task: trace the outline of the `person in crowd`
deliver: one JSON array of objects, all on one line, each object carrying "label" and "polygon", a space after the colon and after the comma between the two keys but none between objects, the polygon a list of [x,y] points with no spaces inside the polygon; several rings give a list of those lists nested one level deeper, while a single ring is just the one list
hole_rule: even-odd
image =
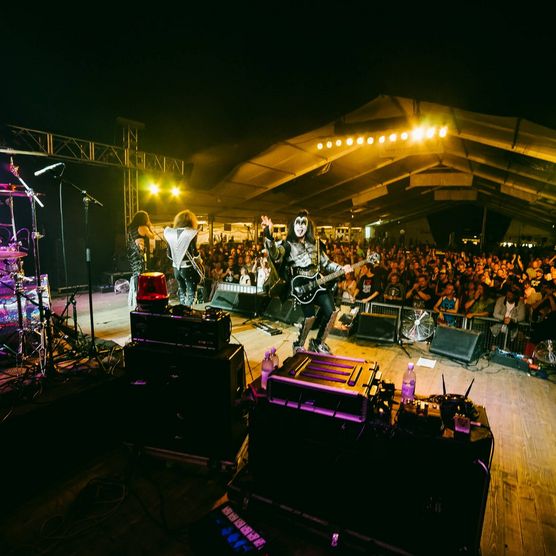
[{"label": "person in crowd", "polygon": [[154,244],[155,236],[150,218],[147,212],[142,210],[135,213],[127,229],[127,256],[131,269],[132,275],[130,281],[130,286],[128,300],[129,306],[134,306],[136,301],[137,288],[139,275],[147,270],[148,266],[148,261]]},{"label": "person in crowd", "polygon": [[[350,265],[342,266],[331,261],[323,250],[319,240],[314,235],[314,226],[310,219],[307,211],[303,210],[289,224],[286,239],[279,246],[275,241],[272,233],[273,225],[272,220],[267,216],[262,216],[261,220],[263,228],[265,246],[271,258],[284,269],[290,284],[291,294],[302,309],[304,317],[298,337],[293,346],[294,352],[304,349],[305,342],[315,319],[316,308],[318,305],[321,322],[316,338],[310,340],[309,346],[311,351],[326,353],[330,353],[330,348],[325,342],[339,311],[334,306],[333,298],[330,291],[326,289],[315,289],[315,275],[321,272],[327,274],[340,270],[347,272],[352,270]],[[309,295],[302,295],[299,289],[300,285],[310,289]]]},{"label": "person in crowd", "polygon": [[487,317],[492,315],[494,307],[494,301],[491,296],[489,288],[483,283],[479,283],[476,287],[474,296],[466,302],[464,308],[467,318],[482,317]]},{"label": "person in crowd", "polygon": [[348,303],[350,304],[355,302],[355,298],[358,291],[357,286],[357,282],[355,279],[353,272],[348,272],[345,277],[345,280],[341,281],[338,285],[338,289],[341,294],[341,301],[344,303]]},{"label": "person in crowd", "polygon": [[437,301],[433,309],[438,312],[437,323],[455,327],[456,325],[456,319],[454,315],[459,312],[459,301],[455,294],[455,289],[453,283],[447,283],[440,297]]},{"label": "person in crowd", "polygon": [[414,308],[423,309],[431,309],[434,305],[434,291],[429,287],[427,277],[426,275],[420,274],[411,289],[406,294],[406,299]]},{"label": "person in crowd", "polygon": [[367,311],[368,307],[367,304],[374,300],[378,301],[380,291],[374,281],[374,274],[372,270],[372,266],[370,263],[366,263],[362,266],[357,286],[356,299],[359,303],[364,304]]},{"label": "person in crowd", "polygon": [[556,285],[554,281],[547,281],[543,284],[542,293],[542,298],[533,307],[533,319],[534,319],[532,339],[534,343],[549,339],[554,340],[556,327]]},{"label": "person in crowd", "polygon": [[190,307],[194,301],[197,286],[204,277],[203,272],[203,262],[196,246],[196,242],[198,230],[198,223],[195,214],[189,210],[184,210],[175,215],[172,227],[167,226],[164,230],[164,237],[168,245],[169,257],[172,261],[175,277],[178,284],[178,291],[180,303]]},{"label": "person in crowd", "polygon": [[508,288],[505,295],[498,298],[495,305],[493,315],[499,322],[491,326],[491,332],[495,338],[500,332],[504,333],[509,332],[512,341],[516,336],[518,331],[518,323],[526,321],[526,308],[521,296],[521,292],[516,288]]},{"label": "person in crowd", "polygon": [[404,285],[400,282],[400,278],[397,272],[393,272],[390,276],[389,281],[385,288],[383,296],[385,303],[392,303],[397,305],[401,305],[403,300],[405,296],[405,289]]},{"label": "person in crowd", "polygon": [[241,266],[240,273],[239,284],[242,285],[246,285],[250,286],[251,284],[251,280],[248,269],[245,265]]}]

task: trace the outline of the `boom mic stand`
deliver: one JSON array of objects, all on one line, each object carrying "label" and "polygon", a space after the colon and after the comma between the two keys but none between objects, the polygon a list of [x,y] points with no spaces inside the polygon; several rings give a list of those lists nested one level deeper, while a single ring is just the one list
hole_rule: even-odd
[{"label": "boom mic stand", "polygon": [[94,326],[94,316],[92,290],[92,265],[91,250],[89,246],[89,207],[90,203],[103,207],[104,205],[87,192],[71,182],[67,180],[62,180],[63,183],[66,183],[78,191],[82,196],[84,212],[85,234],[85,258],[87,267],[88,293],[90,320],[91,343],[89,349],[89,355],[96,358],[100,366],[103,367],[102,363],[98,355],[98,349],[96,345]]},{"label": "boom mic stand", "polygon": [[406,292],[407,294],[405,286],[403,289],[401,306],[399,313],[399,321],[397,329],[397,343],[400,348],[404,351],[408,358],[412,358],[405,347],[403,341],[401,337],[402,335],[402,331],[403,311],[405,306]]}]

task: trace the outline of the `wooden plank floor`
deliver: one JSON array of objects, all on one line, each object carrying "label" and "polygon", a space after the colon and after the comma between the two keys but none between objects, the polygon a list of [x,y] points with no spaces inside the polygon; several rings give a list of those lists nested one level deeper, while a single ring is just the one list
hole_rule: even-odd
[{"label": "wooden plank floor", "polygon": [[[469,397],[476,403],[485,407],[495,441],[495,447],[490,488],[482,536],[482,552],[484,556],[530,554],[535,556],[556,554],[556,413],[556,384],[507,367],[489,363],[486,359],[481,359],[477,367],[470,369],[446,358],[428,353],[426,343],[405,346],[414,362],[421,356],[438,361],[434,369],[417,367],[417,394],[424,395],[441,393],[443,372],[448,390],[453,393],[464,393],[473,378],[475,380]],[[245,317],[233,316],[232,342],[244,344],[249,367],[246,371],[248,382],[260,375],[260,363],[265,350],[274,345],[281,360],[291,355],[291,345],[297,333],[296,328],[279,323],[274,324],[283,330],[282,335],[270,336],[255,328]],[[400,387],[401,379],[409,358],[399,345],[374,345],[370,342],[359,342],[331,336],[328,342],[336,354],[378,361],[385,378]],[[125,294],[94,294],[94,320],[96,336],[115,341],[122,345],[129,341],[129,310]],[[78,294],[77,299],[78,320],[83,331],[88,334],[90,316],[86,294]],[[61,313],[66,299],[56,299],[54,303],[54,312]],[[187,553],[168,549],[159,554]],[[198,496],[202,489],[197,485],[192,488]],[[208,500],[202,499],[201,505],[208,505]],[[221,493],[217,487],[213,494]],[[100,553],[93,551],[76,553]]]}]

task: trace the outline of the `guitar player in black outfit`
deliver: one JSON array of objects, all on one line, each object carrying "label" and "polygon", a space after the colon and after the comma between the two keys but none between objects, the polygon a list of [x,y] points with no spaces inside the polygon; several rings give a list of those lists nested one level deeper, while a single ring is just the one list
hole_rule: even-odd
[{"label": "guitar player in black outfit", "polygon": [[[320,272],[327,274],[338,271],[349,272],[353,269],[350,265],[342,266],[330,260],[322,249],[314,235],[314,225],[308,217],[308,212],[303,209],[289,225],[286,240],[280,244],[275,243],[272,233],[273,222],[268,216],[261,216],[265,239],[265,245],[272,260],[286,270],[287,277],[290,284],[299,276],[313,278]],[[319,306],[322,319],[316,338],[309,340],[309,351],[324,353],[330,353],[330,348],[325,342],[339,311],[335,307],[331,292],[323,288],[319,288],[309,293],[306,300],[300,300],[290,288],[291,294],[300,305],[304,315],[304,319],[297,339],[293,344],[294,353],[304,349],[305,342],[315,320],[315,307]]]}]

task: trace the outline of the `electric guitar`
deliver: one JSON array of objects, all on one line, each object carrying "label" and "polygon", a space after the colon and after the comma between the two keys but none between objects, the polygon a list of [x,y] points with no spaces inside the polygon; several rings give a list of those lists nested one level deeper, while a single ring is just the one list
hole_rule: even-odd
[{"label": "electric guitar", "polygon": [[[345,270],[343,268],[323,277],[317,272],[311,276],[305,276],[299,275],[294,277],[291,282],[291,294],[299,303],[304,304],[311,303],[319,292],[326,290],[322,286],[328,282],[333,280],[345,274]],[[353,270],[367,263],[376,264],[380,263],[380,255],[374,251],[368,255],[366,260],[351,265]]]}]

